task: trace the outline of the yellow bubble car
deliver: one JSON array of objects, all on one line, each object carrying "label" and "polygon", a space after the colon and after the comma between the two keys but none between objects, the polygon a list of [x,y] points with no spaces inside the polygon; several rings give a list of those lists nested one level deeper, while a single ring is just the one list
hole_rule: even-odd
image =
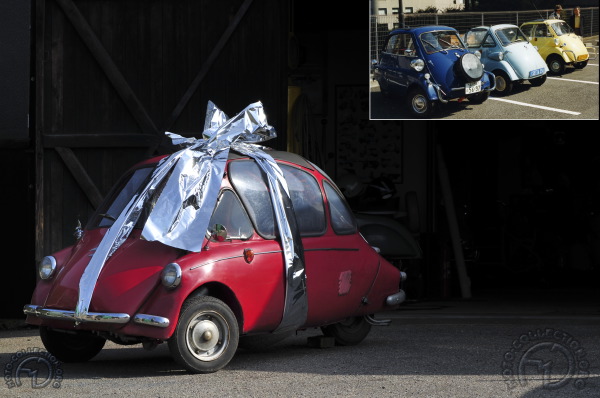
[{"label": "yellow bubble car", "polygon": [[[570,26],[564,21],[556,19],[551,19],[543,20],[542,19],[524,23],[520,27],[523,32],[530,42],[537,47],[538,51],[547,64],[550,72],[557,75],[564,74],[567,65],[573,66],[578,69],[583,69],[587,64],[590,57],[590,53],[580,37],[575,34]],[[594,52],[594,59],[596,55]]]}]

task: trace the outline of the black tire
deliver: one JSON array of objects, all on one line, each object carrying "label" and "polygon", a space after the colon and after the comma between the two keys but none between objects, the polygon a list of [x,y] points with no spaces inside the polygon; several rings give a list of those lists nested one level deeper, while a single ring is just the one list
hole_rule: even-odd
[{"label": "black tire", "polygon": [[578,62],[574,63],[573,66],[577,69],[582,69],[586,67],[588,63],[588,60],[584,60],[586,61]]},{"label": "black tire", "polygon": [[484,102],[488,99],[490,95],[490,91],[483,91],[485,92],[480,92],[472,95],[468,98],[469,102],[476,104],[480,104]]},{"label": "black tire", "polygon": [[424,90],[419,87],[415,87],[409,91],[406,98],[406,102],[409,109],[412,115],[418,118],[426,118],[430,117],[433,111],[433,103],[427,96]]},{"label": "black tire", "polygon": [[547,64],[551,74],[557,75],[561,75],[564,74],[566,68],[566,64],[564,60],[560,57],[558,55],[552,54],[554,55],[550,55],[547,59]]},{"label": "black tire", "polygon": [[371,330],[371,324],[368,323],[365,317],[362,316],[358,317],[351,317],[341,322],[326,326],[321,328],[325,336],[334,337],[336,345],[344,346],[357,345],[365,339]]},{"label": "black tire", "polygon": [[182,307],[177,327],[173,335],[168,341],[169,350],[175,361],[191,373],[210,373],[218,371],[227,365],[233,357],[238,346],[239,336],[239,328],[236,317],[229,307],[219,299],[208,296],[200,296],[186,300]]},{"label": "black tire", "polygon": [[547,79],[547,75],[545,74],[541,76],[530,80],[529,79],[530,84],[535,87],[542,86],[540,85],[544,84]]},{"label": "black tire", "polygon": [[496,83],[495,93],[499,96],[503,96],[508,95],[512,91],[513,87],[513,83],[508,75],[503,71],[498,70],[494,72]]},{"label": "black tire", "polygon": [[106,343],[106,339],[96,336],[89,332],[82,331],[72,332],[62,332],[41,325],[39,330],[41,339],[47,351],[61,361],[66,363],[81,362],[85,362],[96,356],[102,349]]},{"label": "black tire", "polygon": [[478,57],[471,53],[465,53],[457,60],[454,66],[456,75],[464,79],[469,82],[474,82],[480,80],[484,73],[484,69],[482,64]]}]

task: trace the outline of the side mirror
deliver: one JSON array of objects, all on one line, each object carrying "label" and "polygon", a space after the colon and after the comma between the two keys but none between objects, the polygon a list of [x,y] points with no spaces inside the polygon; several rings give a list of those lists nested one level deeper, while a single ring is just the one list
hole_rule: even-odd
[{"label": "side mirror", "polygon": [[211,228],[210,233],[210,240],[216,242],[223,242],[227,240],[227,236],[228,236],[227,230],[223,225],[219,224],[216,224]]}]

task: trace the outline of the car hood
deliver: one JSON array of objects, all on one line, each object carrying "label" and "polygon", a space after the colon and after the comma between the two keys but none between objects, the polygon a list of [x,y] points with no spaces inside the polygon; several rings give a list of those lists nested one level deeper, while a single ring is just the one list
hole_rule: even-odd
[{"label": "car hood", "polygon": [[[140,230],[134,230],[129,237],[117,251],[107,260],[100,274],[95,287],[90,305],[90,312],[97,312],[126,313],[133,315],[160,281],[160,274],[164,266],[176,259],[180,251],[158,242],[151,242],[140,239]],[[60,269],[53,284],[44,306],[50,308],[68,310],[74,310],[78,299],[80,279],[92,256],[106,232],[106,229],[97,229],[86,231],[82,238],[73,249],[71,256]]]},{"label": "car hood", "polygon": [[515,43],[505,48],[504,58],[511,66],[517,75],[519,79],[529,79],[529,72],[534,70],[541,69],[547,70],[546,64],[533,45],[524,41],[523,43]]},{"label": "car hood", "polygon": [[566,46],[562,47],[563,51],[573,51],[576,57],[583,55],[588,54],[588,50],[582,40],[576,34],[571,33],[569,34],[565,34],[560,36],[560,41],[566,44]]},{"label": "car hood", "polygon": [[454,74],[454,65],[461,56],[467,52],[458,49],[445,51],[428,54],[426,58],[426,64],[428,69],[432,76],[434,81],[441,86],[442,90],[447,94],[451,94],[451,89],[460,87],[465,85],[465,82]]}]

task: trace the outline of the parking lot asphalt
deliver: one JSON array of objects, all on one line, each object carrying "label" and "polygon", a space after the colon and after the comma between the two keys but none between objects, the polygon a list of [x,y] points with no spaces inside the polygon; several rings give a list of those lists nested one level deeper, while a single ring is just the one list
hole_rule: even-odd
[{"label": "parking lot asphalt", "polygon": [[310,396],[379,397],[598,397],[600,389],[600,303],[597,290],[586,289],[529,291],[494,291],[466,300],[457,298],[444,300],[410,301],[396,310],[378,314],[377,319],[391,319],[391,325],[373,327],[368,337],[358,346],[315,348],[306,343],[308,338],[321,335],[317,328],[303,331],[275,346],[258,352],[239,350],[227,367],[216,373],[201,375],[187,373],[172,360],[164,343],[151,352],[138,346],[119,346],[109,342],[98,356],[85,364],[55,364],[62,376],[60,383],[35,389],[31,385],[31,375],[21,368],[21,385],[8,388],[14,377],[6,366],[17,363],[15,354],[32,347],[43,348],[36,329],[19,326],[0,331],[0,365],[4,371],[4,385],[0,385],[0,396],[80,397],[97,395],[175,397],[199,396],[248,397]]},{"label": "parking lot asphalt", "polygon": [[[598,86],[599,82],[599,58],[590,61],[584,69],[579,70],[569,66],[563,75],[555,76],[549,75],[547,80],[541,87],[533,87],[527,82],[515,86],[512,93],[504,97],[500,97],[494,94],[483,104],[472,104],[467,101],[451,101],[446,104],[439,104],[436,111],[429,119],[446,120],[456,119],[460,120],[475,119],[513,120],[518,119],[541,120],[570,120],[574,119],[597,120],[599,116]],[[381,93],[377,82],[370,79],[370,119],[375,120],[401,120],[413,118],[409,112],[401,97],[384,98]],[[584,42],[595,48],[598,54],[598,36],[584,38]]]}]

